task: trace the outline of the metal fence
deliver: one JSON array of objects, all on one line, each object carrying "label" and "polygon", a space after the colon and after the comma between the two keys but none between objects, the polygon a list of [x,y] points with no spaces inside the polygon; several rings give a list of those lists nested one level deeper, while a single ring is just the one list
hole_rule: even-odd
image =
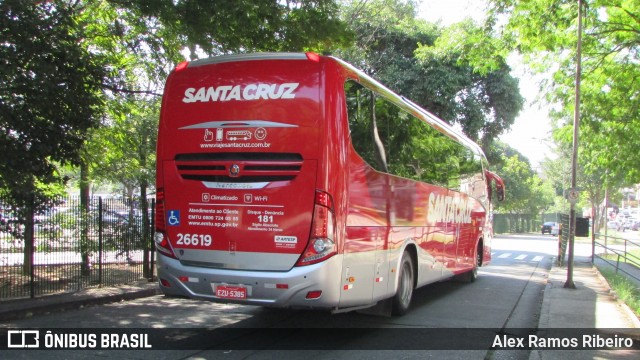
[{"label": "metal fence", "polygon": [[127,201],[120,199],[89,198],[84,201],[77,196],[53,200],[49,206],[36,208],[32,205],[24,207],[15,207],[0,199],[0,300],[27,297],[34,297],[63,292],[72,292],[95,286],[110,286],[129,283],[143,279],[153,280],[153,244],[152,237],[154,200],[138,201]]},{"label": "metal fence", "polygon": [[536,232],[540,231],[540,227],[541,223],[539,215],[521,214],[494,214],[493,223],[493,228],[495,233],[519,233]]},{"label": "metal fence", "polygon": [[619,237],[607,236],[600,234],[596,234],[594,242],[594,256],[610,265],[614,268],[616,273],[622,272],[626,276],[634,279],[640,282],[640,243]]}]

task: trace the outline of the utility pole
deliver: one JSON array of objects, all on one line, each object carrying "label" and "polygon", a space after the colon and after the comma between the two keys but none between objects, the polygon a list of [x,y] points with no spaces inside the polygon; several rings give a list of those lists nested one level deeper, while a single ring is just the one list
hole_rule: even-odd
[{"label": "utility pole", "polygon": [[575,79],[575,97],[573,131],[573,147],[572,158],[571,181],[571,188],[569,193],[570,207],[569,240],[569,248],[567,274],[567,279],[564,285],[565,288],[576,289],[573,279],[575,232],[576,221],[575,206],[578,198],[577,181],[577,161],[579,138],[580,112],[580,96],[581,74],[582,33],[582,18],[583,0],[578,0],[578,22],[577,59],[577,63]]}]

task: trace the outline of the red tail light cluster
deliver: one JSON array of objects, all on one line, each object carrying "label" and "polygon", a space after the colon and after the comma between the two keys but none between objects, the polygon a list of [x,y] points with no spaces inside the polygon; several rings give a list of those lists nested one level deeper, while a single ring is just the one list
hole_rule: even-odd
[{"label": "red tail light cluster", "polygon": [[164,204],[164,193],[163,189],[158,189],[156,193],[155,225],[155,230],[154,239],[157,250],[164,255],[174,258],[176,258],[168,239],[166,235],[165,211]]},{"label": "red tail light cluster", "polygon": [[335,243],[335,219],[333,199],[330,194],[316,189],[315,203],[310,236],[310,240],[304,252],[296,265],[299,266],[314,264],[325,260],[336,254],[337,251]]},{"label": "red tail light cluster", "polygon": [[156,216],[155,217],[155,227],[156,231],[160,231],[164,232],[166,224],[165,225],[164,198],[164,189],[157,189],[156,195],[155,212]]}]

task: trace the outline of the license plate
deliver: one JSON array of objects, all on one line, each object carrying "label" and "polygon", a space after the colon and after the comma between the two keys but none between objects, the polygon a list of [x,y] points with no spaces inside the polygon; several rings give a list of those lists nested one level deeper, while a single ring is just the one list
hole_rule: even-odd
[{"label": "license plate", "polygon": [[247,289],[241,286],[237,286],[217,285],[215,293],[216,297],[220,298],[229,299],[247,299]]}]

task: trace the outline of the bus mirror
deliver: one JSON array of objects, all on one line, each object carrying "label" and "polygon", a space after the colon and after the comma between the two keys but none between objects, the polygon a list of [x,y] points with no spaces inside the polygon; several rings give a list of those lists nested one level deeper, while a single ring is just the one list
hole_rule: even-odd
[{"label": "bus mirror", "polygon": [[497,193],[497,197],[498,201],[504,201],[505,197],[504,185],[497,183],[496,186]]},{"label": "bus mirror", "polygon": [[502,202],[505,198],[505,188],[504,183],[501,177],[494,173],[488,170],[485,170],[485,174],[488,180],[489,190],[489,196],[491,196],[491,183],[495,184],[495,186],[497,194],[497,200]]}]

